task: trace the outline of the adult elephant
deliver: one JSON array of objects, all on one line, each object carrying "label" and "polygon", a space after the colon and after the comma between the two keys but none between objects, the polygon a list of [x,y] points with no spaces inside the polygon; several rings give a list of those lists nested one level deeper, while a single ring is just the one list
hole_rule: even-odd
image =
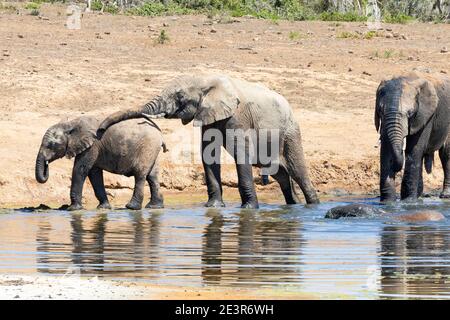
[{"label": "adult elephant", "polygon": [[[259,132],[263,129],[276,129],[279,133],[279,147],[275,152],[278,157],[278,171],[270,175],[279,183],[287,204],[298,203],[298,199],[291,184],[291,178],[299,185],[304,194],[307,203],[318,203],[319,201],[314,188],[310,181],[302,147],[300,129],[294,118],[292,110],[285,98],[273,91],[261,85],[222,75],[204,75],[202,76],[184,76],[174,79],[160,94],[143,106],[133,109],[116,112],[104,120],[99,127],[99,136],[112,125],[123,120],[151,116],[155,117],[178,118],[185,125],[194,120],[194,125],[202,126],[202,158],[208,192],[208,201],[206,206],[211,207],[223,206],[220,170],[220,161],[209,162],[205,160],[205,152],[209,144],[206,138],[209,129],[217,129],[224,137],[238,129],[246,130],[253,129]],[[231,146],[234,151],[230,152],[235,159],[238,178],[238,185],[243,208],[258,208],[258,202],[253,181],[252,170],[252,163],[248,161],[236,161],[240,155],[236,151],[244,149],[245,160],[249,158],[249,148],[246,142],[244,148],[237,139],[232,139],[232,146],[229,145],[231,140],[223,138],[223,145],[229,151]],[[259,157],[253,164],[264,167],[268,163],[263,163]],[[220,159],[220,147],[214,156]]]},{"label": "adult elephant", "polygon": [[[414,200],[423,192],[422,172],[424,162],[427,172],[431,172],[434,152],[438,149],[445,176],[441,197],[450,198],[450,146],[448,137],[450,121],[450,78],[440,75],[414,72],[408,74],[396,76],[389,80],[381,82],[376,92],[375,125],[381,136],[380,163],[380,196],[382,201],[391,201],[396,199],[395,186],[395,176],[402,168],[405,162],[405,167],[401,187],[401,199]],[[405,153],[403,146],[406,137],[406,144]]]}]

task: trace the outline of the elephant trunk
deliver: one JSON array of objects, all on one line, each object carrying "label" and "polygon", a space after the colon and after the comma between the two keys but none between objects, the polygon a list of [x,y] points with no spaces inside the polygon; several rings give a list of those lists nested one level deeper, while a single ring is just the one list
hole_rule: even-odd
[{"label": "elephant trunk", "polygon": [[392,112],[387,114],[384,119],[385,130],[385,135],[387,139],[391,148],[392,156],[392,163],[394,172],[398,172],[402,170],[404,160],[403,151],[403,141],[407,134],[407,117],[399,112]]},{"label": "elephant trunk", "polygon": [[102,132],[106,131],[109,127],[119,122],[124,121],[130,119],[142,118],[163,116],[167,115],[167,110],[164,109],[164,100],[159,96],[144,105],[144,106],[127,110],[121,111],[116,112],[109,116],[101,123],[99,127],[99,131]]},{"label": "elephant trunk", "polygon": [[41,152],[39,152],[39,153],[36,160],[35,169],[35,176],[36,180],[40,183],[44,183],[47,182],[49,176],[49,172],[48,161],[46,161],[44,156],[43,156]]}]

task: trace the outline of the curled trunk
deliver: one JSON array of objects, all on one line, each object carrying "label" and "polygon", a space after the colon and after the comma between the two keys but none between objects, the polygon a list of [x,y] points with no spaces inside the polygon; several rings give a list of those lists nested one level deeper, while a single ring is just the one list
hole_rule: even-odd
[{"label": "curled trunk", "polygon": [[39,153],[36,160],[35,169],[35,176],[36,180],[40,183],[44,183],[47,182],[49,176],[49,172],[48,163],[45,159],[41,153]]}]

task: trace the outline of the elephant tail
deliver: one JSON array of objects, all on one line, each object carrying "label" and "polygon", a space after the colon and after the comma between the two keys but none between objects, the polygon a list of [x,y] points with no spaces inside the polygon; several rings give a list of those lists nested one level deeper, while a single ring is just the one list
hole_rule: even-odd
[{"label": "elephant tail", "polygon": [[428,175],[429,174],[432,172],[432,168],[434,160],[434,153],[430,153],[432,154],[428,154],[424,155],[424,163],[425,169]]}]

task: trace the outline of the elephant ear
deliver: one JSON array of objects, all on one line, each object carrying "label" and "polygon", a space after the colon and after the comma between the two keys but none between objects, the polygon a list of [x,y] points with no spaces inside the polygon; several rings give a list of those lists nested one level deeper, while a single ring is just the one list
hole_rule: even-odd
[{"label": "elephant ear", "polygon": [[436,111],[438,104],[438,97],[435,89],[433,85],[429,81],[425,80],[421,80],[418,84],[418,92],[416,98],[417,110],[410,120],[410,134],[414,134],[421,130],[425,126]]},{"label": "elephant ear", "polygon": [[382,108],[383,108],[382,103],[382,99],[385,93],[384,90],[386,82],[387,81],[382,81],[379,86],[376,93],[376,101],[374,117],[374,122],[377,133],[380,129],[381,120]]},{"label": "elephant ear", "polygon": [[68,140],[66,152],[66,158],[72,158],[86,150],[92,146],[97,138],[96,137],[96,128],[98,127],[93,125],[88,121],[81,119],[75,119],[66,131],[67,138]]},{"label": "elephant ear", "polygon": [[215,122],[229,118],[233,116],[240,102],[236,91],[228,79],[224,78],[216,78],[210,86],[205,91],[207,92],[200,103],[199,109],[198,110],[194,117],[194,126],[203,126],[211,124]]}]

